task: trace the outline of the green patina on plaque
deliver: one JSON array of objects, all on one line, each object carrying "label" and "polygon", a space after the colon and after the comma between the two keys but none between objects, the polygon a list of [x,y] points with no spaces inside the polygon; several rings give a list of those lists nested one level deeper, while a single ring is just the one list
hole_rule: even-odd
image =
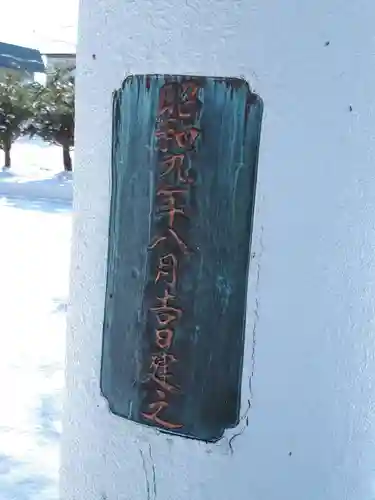
[{"label": "green patina on plaque", "polygon": [[113,115],[112,188],[101,380],[101,388],[112,412],[117,415],[170,433],[205,441],[218,441],[226,429],[239,423],[248,271],[262,109],[262,101],[242,79],[160,75],[129,76],[114,96]]}]

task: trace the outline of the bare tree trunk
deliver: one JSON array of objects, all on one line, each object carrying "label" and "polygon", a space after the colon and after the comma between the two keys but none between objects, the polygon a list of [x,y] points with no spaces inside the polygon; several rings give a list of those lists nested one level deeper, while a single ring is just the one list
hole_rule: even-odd
[{"label": "bare tree trunk", "polygon": [[4,148],[4,154],[5,160],[4,165],[6,168],[10,168],[11,166],[10,147],[10,145],[6,145]]},{"label": "bare tree trunk", "polygon": [[72,171],[72,162],[70,154],[69,146],[63,145],[63,158],[64,170],[69,172]]}]

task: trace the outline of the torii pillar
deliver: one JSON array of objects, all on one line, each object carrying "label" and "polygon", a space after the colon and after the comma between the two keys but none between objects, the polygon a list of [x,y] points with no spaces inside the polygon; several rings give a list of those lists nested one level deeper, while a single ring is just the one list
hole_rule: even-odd
[{"label": "torii pillar", "polygon": [[[374,108],[375,59],[373,42],[375,7],[373,0],[346,3],[330,0],[312,2],[248,0],[81,0],[77,70],[75,208],[67,346],[67,382],[62,443],[61,500],[369,500],[375,497],[375,175]],[[239,273],[233,287],[246,278],[247,295],[238,289],[238,319],[246,312],[244,335],[234,315],[226,335],[239,340],[240,355],[233,355],[231,342],[215,385],[200,364],[202,390],[215,391],[215,403],[183,391],[174,409],[160,403],[171,387],[155,386],[159,407],[143,406],[147,393],[136,376],[130,384],[135,365],[141,374],[152,348],[140,308],[138,329],[134,326],[132,305],[142,284],[150,278],[124,262],[130,244],[140,261],[150,255],[136,239],[152,233],[140,204],[139,219],[132,216],[134,203],[157,196],[150,172],[156,172],[154,160],[165,162],[162,141],[165,113],[157,102],[163,84],[175,81],[172,91],[177,108],[194,102],[184,116],[199,131],[191,165],[202,165],[188,187],[194,190],[192,207],[209,207],[220,186],[223,204],[230,199],[228,184],[233,181],[233,165],[253,175],[259,145],[259,159],[252,192],[249,181],[236,183],[236,189],[248,189],[246,210],[241,212],[232,200],[224,214],[236,210],[244,229],[237,231],[225,220],[227,245],[244,235],[240,248],[251,241],[251,250],[232,255],[242,270],[249,259],[249,272]],[[210,350],[205,343],[192,356],[190,342],[196,317],[188,310],[197,298],[186,283],[187,310],[174,340],[182,343],[180,332],[186,331],[186,353],[193,361],[181,371],[180,382],[195,370],[194,358],[210,364]],[[214,247],[208,238],[199,247],[195,256],[216,248],[223,259],[223,276],[217,276],[214,302],[231,293],[226,278],[228,259],[223,240]],[[207,307],[206,321],[212,321],[212,357],[217,355],[227,314]],[[213,176],[211,194],[203,197],[200,190],[219,161],[228,166],[228,183]],[[225,374],[241,379],[227,407],[217,398],[227,391]],[[231,125],[215,142],[213,132],[220,124],[224,106]],[[122,278],[123,311],[109,304]],[[122,248],[116,239],[126,214],[129,231]],[[165,429],[155,418],[155,409],[165,410],[170,427]],[[244,135],[249,123],[258,131],[251,149]],[[202,209],[191,211],[191,231],[195,232]],[[156,338],[163,348],[173,342],[165,331]],[[113,106],[113,94],[131,74],[117,95],[118,106]],[[263,102],[263,118],[251,112]],[[187,83],[192,75],[200,88],[196,91]],[[214,78],[234,78],[226,86]],[[145,168],[150,182],[139,178]],[[230,132],[234,142],[223,145]],[[159,319],[166,326],[172,316]],[[162,75],[179,75],[170,81]],[[131,162],[136,178],[129,175]],[[147,206],[149,217],[155,207]]]}]

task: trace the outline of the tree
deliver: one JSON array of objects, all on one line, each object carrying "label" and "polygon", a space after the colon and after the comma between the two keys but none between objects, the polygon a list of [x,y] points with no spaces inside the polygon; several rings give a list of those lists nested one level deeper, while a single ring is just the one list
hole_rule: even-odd
[{"label": "tree", "polygon": [[12,145],[17,138],[24,133],[28,121],[32,116],[32,102],[31,95],[34,90],[32,84],[24,84],[13,75],[8,74],[0,84],[0,147],[4,152],[5,159],[4,166],[8,168],[11,166],[11,158],[10,154]]},{"label": "tree", "polygon": [[35,104],[33,122],[28,131],[31,136],[37,135],[46,141],[61,146],[63,153],[63,163],[65,171],[72,171],[72,162],[70,153],[71,149],[74,145],[74,98],[75,94],[74,83],[74,79],[70,72],[66,71],[58,70],[54,74],[48,81],[46,85],[36,100]]}]

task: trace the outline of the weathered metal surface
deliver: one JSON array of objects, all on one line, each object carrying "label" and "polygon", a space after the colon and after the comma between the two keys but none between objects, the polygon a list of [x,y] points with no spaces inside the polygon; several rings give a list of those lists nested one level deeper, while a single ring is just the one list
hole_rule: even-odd
[{"label": "weathered metal surface", "polygon": [[260,98],[252,93],[244,80],[202,77],[144,75],[128,77],[114,97],[113,116],[112,189],[110,217],[108,264],[104,325],[101,388],[112,412],[122,417],[155,427],[162,431],[206,441],[218,441],[226,429],[238,425],[240,409],[247,283],[262,105]]}]

